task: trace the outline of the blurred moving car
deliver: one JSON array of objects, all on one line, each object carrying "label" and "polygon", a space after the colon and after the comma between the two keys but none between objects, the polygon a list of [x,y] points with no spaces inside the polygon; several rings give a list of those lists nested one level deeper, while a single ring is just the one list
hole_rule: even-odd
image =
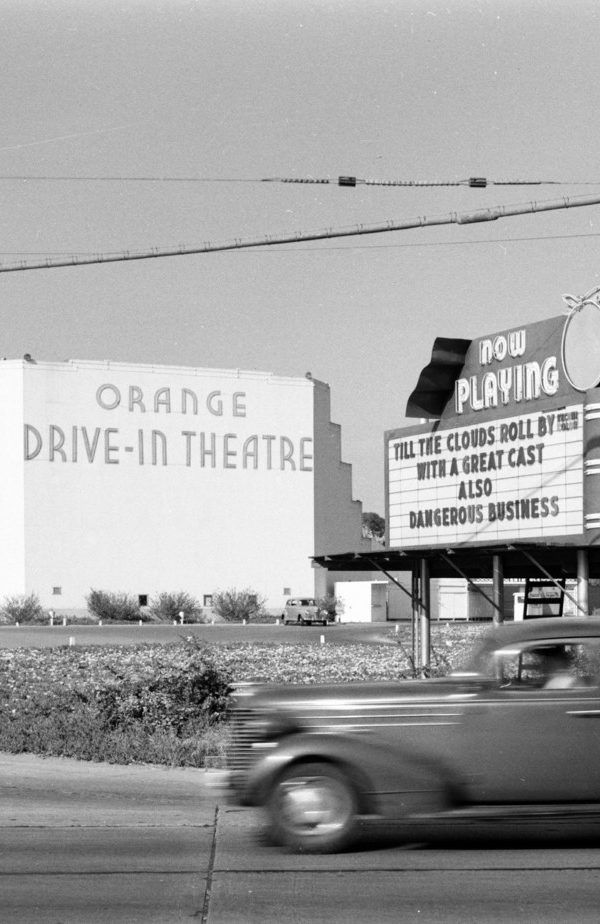
[{"label": "blurred moving car", "polygon": [[302,598],[291,598],[286,601],[284,612],[282,614],[282,620],[284,625],[304,625],[319,624],[325,626],[335,621],[335,616],[328,611],[327,608],[320,606],[314,598],[304,597]]},{"label": "blurred moving car", "polygon": [[412,838],[419,826],[511,820],[517,833],[533,821],[600,822],[600,619],[550,618],[503,625],[485,634],[464,668],[442,679],[309,685],[245,685],[237,689],[232,716],[232,742],[229,757],[231,801],[265,808],[272,841],[297,851],[334,852],[349,847],[368,824],[385,821],[401,825]]}]

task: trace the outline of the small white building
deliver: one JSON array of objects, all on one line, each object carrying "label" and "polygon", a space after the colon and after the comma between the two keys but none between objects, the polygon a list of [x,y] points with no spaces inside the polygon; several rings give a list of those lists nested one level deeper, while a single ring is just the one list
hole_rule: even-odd
[{"label": "small white building", "polygon": [[367,547],[361,537],[361,504],[352,498],[351,467],[341,460],[341,428],[331,422],[329,387],[309,377],[282,377],[262,372],[74,361],[54,363],[25,360],[0,361],[0,420],[4,447],[0,457],[0,597],[36,593],[44,606],[59,611],[83,609],[90,588],[128,593],[144,601],[159,592],[187,591],[206,604],[217,589],[250,588],[266,598],[268,607],[279,609],[288,595],[317,594],[333,589],[334,576],[312,566],[311,555]]},{"label": "small white building", "polygon": [[363,622],[385,622],[388,618],[388,581],[364,580],[360,581],[339,581],[335,583],[335,595],[338,602],[338,618],[340,622],[358,623]]}]

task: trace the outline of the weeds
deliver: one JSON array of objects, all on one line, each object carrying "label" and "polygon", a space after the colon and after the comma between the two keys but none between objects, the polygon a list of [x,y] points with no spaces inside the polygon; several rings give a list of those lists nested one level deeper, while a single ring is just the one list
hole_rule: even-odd
[{"label": "weeds", "polygon": [[[16,753],[25,752],[117,763],[154,763],[175,766],[222,767],[228,735],[227,711],[232,682],[257,681],[310,684],[368,680],[391,680],[418,676],[405,626],[401,633],[389,632],[370,644],[236,644],[209,646],[190,638],[177,645],[147,645],[106,648],[99,646],[0,650],[0,750]],[[482,628],[446,627],[435,632],[430,674],[439,677],[460,661],[471,637]]]}]

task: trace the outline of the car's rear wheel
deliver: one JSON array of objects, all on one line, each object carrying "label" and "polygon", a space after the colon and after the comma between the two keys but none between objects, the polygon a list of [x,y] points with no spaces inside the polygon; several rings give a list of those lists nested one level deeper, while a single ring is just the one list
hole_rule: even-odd
[{"label": "car's rear wheel", "polygon": [[323,762],[308,762],[294,765],[283,772],[276,781],[267,805],[270,835],[274,842],[300,852],[324,853],[336,852],[348,847],[356,837],[358,805],[358,796],[351,780],[336,766]]}]

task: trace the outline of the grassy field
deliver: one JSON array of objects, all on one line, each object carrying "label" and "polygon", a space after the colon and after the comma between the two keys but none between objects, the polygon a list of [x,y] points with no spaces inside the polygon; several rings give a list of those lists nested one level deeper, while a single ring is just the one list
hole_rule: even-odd
[{"label": "grassy field", "polygon": [[[174,645],[95,646],[0,650],[0,750],[16,753],[23,752],[125,763],[149,763],[199,767],[222,766],[227,739],[227,710],[232,684],[251,681],[305,683],[400,679],[414,676],[409,626],[401,626],[398,632],[387,628],[377,644],[316,645],[234,643],[209,646],[190,639]],[[460,662],[476,636],[484,630],[481,624],[432,624],[431,675],[444,675]]]}]

